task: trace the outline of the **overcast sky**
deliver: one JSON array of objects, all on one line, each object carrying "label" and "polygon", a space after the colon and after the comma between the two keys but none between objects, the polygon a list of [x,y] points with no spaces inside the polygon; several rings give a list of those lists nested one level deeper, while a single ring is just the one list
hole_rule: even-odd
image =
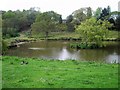
[{"label": "overcast sky", "polygon": [[108,5],[110,6],[112,11],[117,11],[118,9],[118,3],[120,0],[1,0],[0,3],[0,10],[7,10],[5,11],[12,10],[18,10],[18,9],[20,10],[27,9],[27,10],[31,8],[29,7],[39,7],[41,12],[47,11],[51,11],[52,10],[63,16],[63,18],[66,18],[66,16],[70,15],[72,12],[80,8],[85,7],[89,7],[89,6],[94,10],[96,10],[97,7],[101,7],[103,8],[108,6]]}]

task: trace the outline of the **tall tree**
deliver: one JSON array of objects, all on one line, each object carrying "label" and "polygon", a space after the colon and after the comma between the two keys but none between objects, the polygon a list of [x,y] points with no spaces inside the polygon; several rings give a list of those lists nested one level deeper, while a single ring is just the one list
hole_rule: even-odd
[{"label": "tall tree", "polygon": [[30,29],[31,24],[33,24],[33,21],[34,23],[36,17],[38,13],[39,13],[41,12],[37,11],[33,8],[32,9],[20,11],[21,10],[12,11],[10,10],[6,12],[4,11],[2,11],[2,17],[3,21],[2,22],[3,26],[2,24],[3,37],[8,37],[6,36],[10,37],[9,36],[11,37],[14,36],[18,36],[18,34],[17,33],[22,31]]},{"label": "tall tree", "polygon": [[108,5],[108,7],[103,9],[101,13],[99,18],[97,19],[106,20],[107,20],[109,15],[110,15],[110,7]]},{"label": "tall tree", "polygon": [[90,19],[92,16],[92,11],[91,7],[88,7],[87,10],[87,19]]},{"label": "tall tree", "polygon": [[70,14],[68,17],[67,15],[66,22],[67,23],[68,23],[72,22],[73,18],[72,14],[71,16]]},{"label": "tall tree", "polygon": [[86,8],[82,8],[80,9],[79,9],[73,12],[72,14],[74,19],[80,23],[83,21],[85,21],[87,18],[87,14],[86,16],[87,10]]},{"label": "tall tree", "polygon": [[74,25],[72,24],[73,16],[71,15],[69,15],[66,19],[67,31],[69,32],[73,32],[74,30]]},{"label": "tall tree", "polygon": [[117,31],[120,31],[120,15],[119,15],[116,20],[116,27]]},{"label": "tall tree", "polygon": [[94,17],[97,18],[99,18],[102,11],[102,8],[100,7],[98,7],[94,13]]},{"label": "tall tree", "polygon": [[55,30],[55,25],[59,23],[59,19],[60,15],[52,11],[48,11],[50,12],[45,12],[38,15],[35,21],[35,23],[33,23],[31,27],[32,27],[31,30],[32,28],[32,32],[33,34],[44,33],[46,38],[48,37],[49,33],[50,32]]},{"label": "tall tree", "polygon": [[62,16],[60,15],[59,19],[59,23],[62,24]]},{"label": "tall tree", "polygon": [[111,7],[109,5],[107,8],[107,11],[110,15],[111,11]]}]

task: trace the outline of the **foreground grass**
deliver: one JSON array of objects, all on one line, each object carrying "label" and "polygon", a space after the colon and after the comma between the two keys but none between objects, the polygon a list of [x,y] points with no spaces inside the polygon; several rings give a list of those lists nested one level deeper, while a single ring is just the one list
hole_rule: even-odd
[{"label": "foreground grass", "polygon": [[[3,88],[117,88],[118,86],[118,64],[108,64],[102,63],[88,62],[84,62],[72,60],[61,61],[59,60],[45,60],[41,59],[23,58],[13,57],[7,56],[3,56],[2,63],[2,71],[3,84],[2,82]],[[22,61],[28,62],[28,64],[21,64]]]},{"label": "foreground grass", "polygon": [[2,89],[2,57],[0,55],[0,90]]}]

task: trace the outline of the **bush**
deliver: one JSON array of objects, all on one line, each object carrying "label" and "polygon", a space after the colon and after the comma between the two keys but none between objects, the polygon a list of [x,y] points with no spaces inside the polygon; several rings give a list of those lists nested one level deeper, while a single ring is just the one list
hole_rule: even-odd
[{"label": "bush", "polygon": [[98,20],[98,21],[94,18],[93,18],[86,20],[86,21],[81,23],[81,25],[80,25],[76,28],[76,32],[78,32],[79,33],[82,40],[81,42],[83,43],[80,43],[80,47],[83,48],[97,48],[102,46],[102,40],[106,38],[108,34],[108,28],[112,26],[108,21],[104,21]]},{"label": "bush", "polygon": [[71,49],[72,48],[81,49],[92,49],[98,48],[102,47],[97,44],[93,42],[94,43],[85,43],[81,42],[83,43],[74,43],[70,44]]},{"label": "bush", "polygon": [[13,28],[3,28],[2,33],[4,38],[16,37],[19,36],[18,31],[17,33],[17,29]]},{"label": "bush", "polygon": [[3,39],[2,41],[2,54],[5,54],[7,49],[9,48],[7,48],[7,44]]}]

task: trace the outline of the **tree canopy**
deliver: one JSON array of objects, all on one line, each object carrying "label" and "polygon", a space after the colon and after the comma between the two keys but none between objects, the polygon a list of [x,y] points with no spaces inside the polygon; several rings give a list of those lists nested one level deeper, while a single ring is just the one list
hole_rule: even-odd
[{"label": "tree canopy", "polygon": [[10,10],[6,12],[7,11],[2,11],[2,31],[3,37],[11,37],[18,36],[18,32],[19,32],[30,29],[31,23],[32,25],[35,20],[38,13],[41,13],[37,11],[33,8],[32,9],[20,11],[19,10],[13,11]]},{"label": "tree canopy", "polygon": [[48,37],[49,32],[54,31],[55,31],[55,24],[56,26],[59,22],[60,24],[60,17],[62,16],[52,11],[48,11],[50,12],[45,12],[38,15],[35,21],[35,23],[33,23],[31,27],[32,31],[32,34],[37,33],[44,33],[46,38]]}]

